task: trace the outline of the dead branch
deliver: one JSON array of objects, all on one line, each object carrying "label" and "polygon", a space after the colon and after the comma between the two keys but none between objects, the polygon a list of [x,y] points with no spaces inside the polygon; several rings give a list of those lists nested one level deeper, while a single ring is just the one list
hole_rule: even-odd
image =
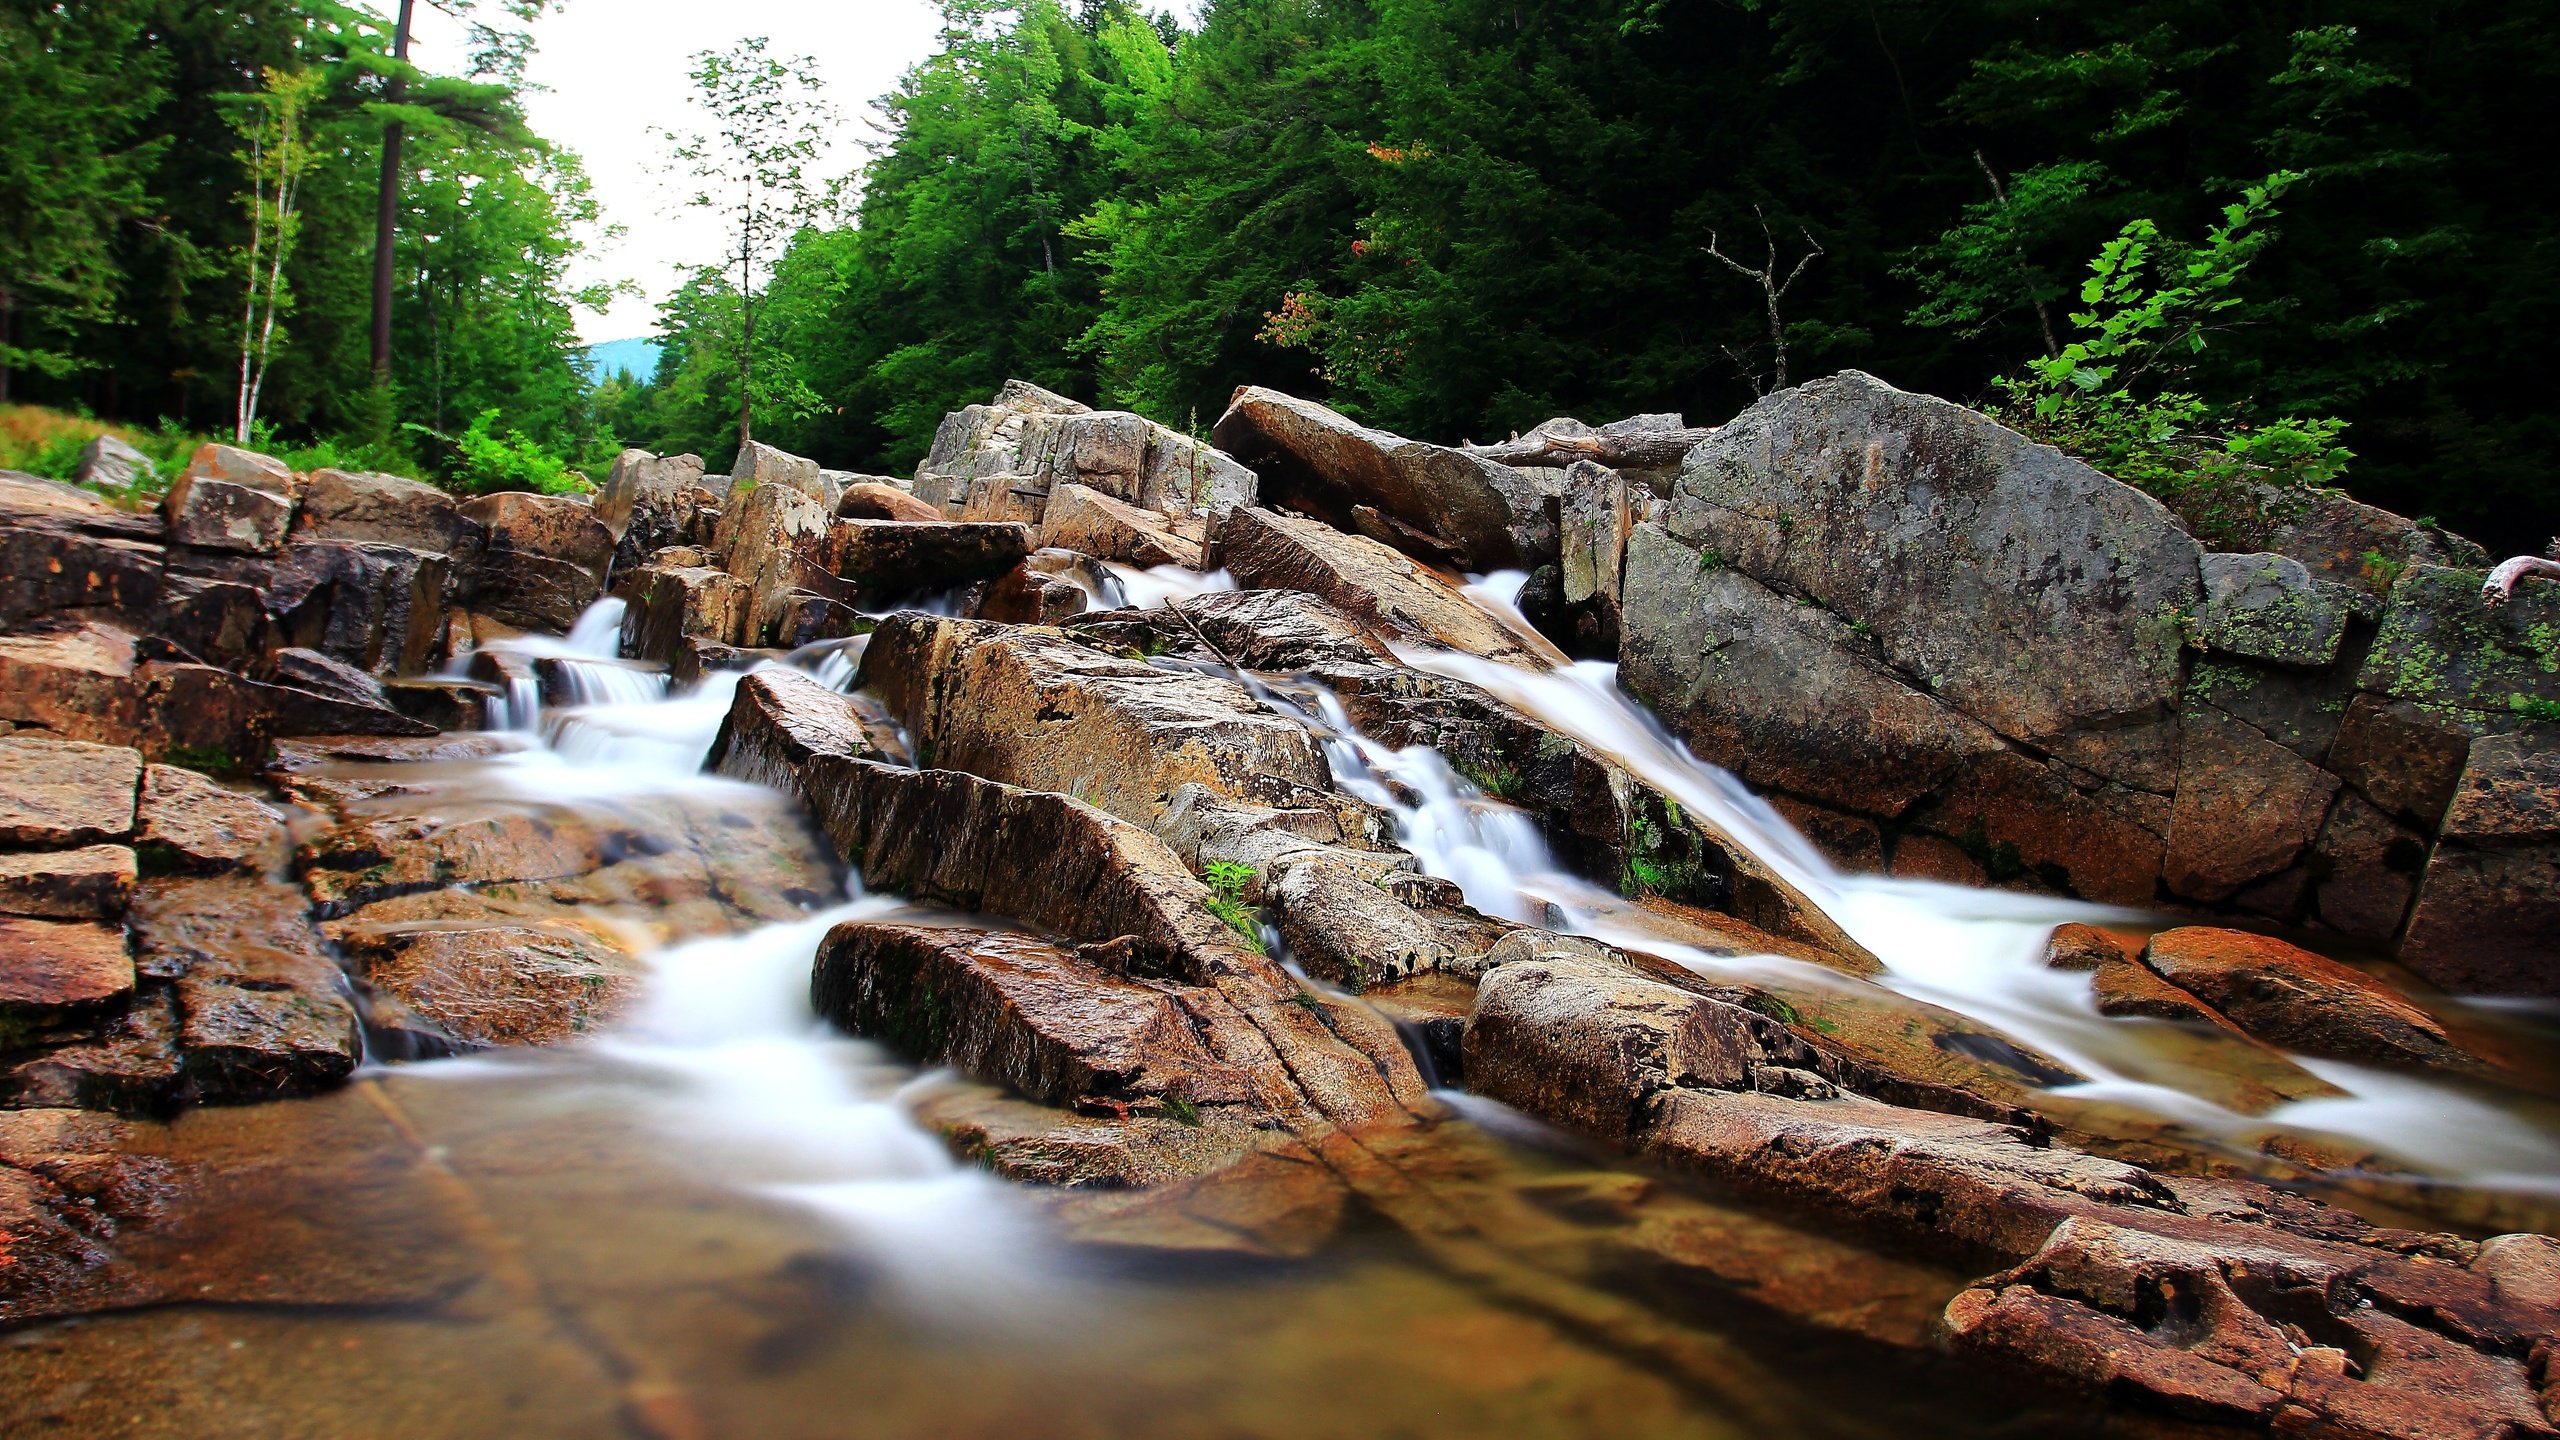
[{"label": "dead branch", "polygon": [[1494,462],[1513,466],[1562,467],[1584,459],[1612,468],[1669,468],[1679,466],[1689,449],[1716,433],[1715,427],[1690,427],[1673,430],[1644,431],[1621,434],[1598,433],[1578,436],[1532,435],[1486,445],[1465,447],[1469,453]]},{"label": "dead branch", "polygon": [[[2492,608],[2500,606],[2511,600],[2516,585],[2526,578],[2536,576],[2560,581],[2560,559],[2529,556],[2518,556],[2502,562],[2490,572],[2482,592],[2484,603]],[[2560,558],[2560,539],[2555,539],[2548,554]]]}]

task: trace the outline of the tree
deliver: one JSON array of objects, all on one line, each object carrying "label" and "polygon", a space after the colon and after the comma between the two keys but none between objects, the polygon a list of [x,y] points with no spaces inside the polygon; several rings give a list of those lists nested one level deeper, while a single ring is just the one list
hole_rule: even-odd
[{"label": "tree", "polygon": [[811,57],[776,58],[766,55],[766,37],[744,39],[726,52],[703,51],[694,58],[695,102],[709,112],[718,127],[711,134],[662,132],[673,144],[673,156],[698,187],[686,204],[718,215],[732,227],[739,313],[737,437],[741,448],[751,441],[755,393],[755,318],[758,286],[787,241],[820,218],[826,191],[813,172],[828,128],[837,121]]},{"label": "tree", "polygon": [[235,156],[246,168],[252,185],[244,201],[251,215],[250,238],[241,253],[246,284],[241,327],[235,438],[242,445],[249,443],[272,356],[278,321],[293,299],[285,274],[301,230],[300,194],[315,157],[308,125],[310,107],[326,81],[318,69],[289,71],[266,67],[263,88],[239,105],[233,122],[246,147]]},{"label": "tree", "polygon": [[[1762,292],[1774,372],[1774,388],[1783,389],[1790,385],[1787,332],[1781,313],[1781,301],[1812,264],[1826,253],[1808,230],[1799,230],[1807,248],[1782,280],[1778,275],[1782,262],[1764,212],[1756,205],[1753,210],[1764,238],[1764,258],[1757,266],[1748,266],[1722,252],[1717,234],[1711,230],[1704,252],[1735,273],[1753,281]],[[1736,360],[1752,377],[1755,390],[1760,389],[1757,376],[1737,353]]]},{"label": "tree", "polygon": [[146,179],[168,142],[141,129],[163,98],[166,59],[147,43],[148,8],[134,0],[101,0],[87,6],[13,6],[0,11],[0,52],[11,56],[6,84],[0,84],[0,404],[9,401],[12,372],[29,367],[57,377],[78,367],[73,355],[25,341],[20,330],[26,311],[59,321],[98,318],[110,312],[120,274],[113,255],[119,229],[147,214]]}]

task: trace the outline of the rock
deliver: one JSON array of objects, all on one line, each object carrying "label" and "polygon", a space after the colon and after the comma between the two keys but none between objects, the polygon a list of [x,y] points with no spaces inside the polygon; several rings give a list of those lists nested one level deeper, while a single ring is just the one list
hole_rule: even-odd
[{"label": "rock", "polygon": [[2399,957],[2427,980],[2461,993],[2560,995],[2560,966],[2555,966],[2552,937],[2560,932],[2560,737],[2547,728],[2476,740],[2443,821],[2440,841],[2427,864]]},{"label": "rock", "polygon": [[840,499],[840,488],[814,460],[794,455],[764,443],[750,440],[742,446],[732,468],[730,493],[733,499],[748,496],[756,489],[772,486],[788,487],[815,501],[831,515]]},{"label": "rock", "polygon": [[1065,552],[1037,552],[985,587],[972,612],[976,618],[1002,623],[1028,625],[1057,625],[1084,613],[1090,601],[1085,587],[1050,570],[1038,568],[1041,554]]},{"label": "rock", "polygon": [[106,489],[130,490],[156,478],[156,467],[145,454],[112,433],[100,432],[84,446],[75,465],[72,478],[78,484]]},{"label": "rock", "polygon": [[958,519],[1039,524],[1053,492],[1074,484],[1170,517],[1187,534],[1254,500],[1257,485],[1252,472],[1190,437],[1126,412],[1097,412],[1032,386],[1010,381],[991,405],[970,407],[947,416],[916,476],[915,496]]},{"label": "rock", "polygon": [[2056,761],[2040,763],[2017,751],[2004,749],[1970,764],[1939,796],[1915,812],[1910,822],[1955,843],[1995,885],[2029,882],[2107,904],[2147,904],[2157,898],[2165,836],[2172,824],[2171,805],[2163,797],[2120,787],[2081,788],[2078,775]]},{"label": "rock", "polygon": [[2269,539],[2268,548],[2302,563],[2312,575],[2379,595],[2387,594],[2399,574],[2420,565],[2475,569],[2487,566],[2488,556],[2481,547],[2457,535],[2354,500],[2339,492],[2317,492],[2302,511],[2279,525]]},{"label": "rock", "polygon": [[33,1033],[102,1014],[124,1004],[135,988],[135,968],[122,929],[105,923],[0,916],[0,1050],[11,1049]]},{"label": "rock", "polygon": [[1741,1013],[1603,961],[1558,958],[1499,964],[1484,977],[1465,1034],[1465,1069],[1472,1090],[1587,1134],[1624,1144],[1640,1124],[1642,1108],[1655,1092],[1680,1085],[1730,1090],[1750,1087],[1759,1054]]},{"label": "rock", "polygon": [[1205,594],[1179,603],[1183,624],[1174,628],[1179,635],[1197,631],[1227,663],[1258,671],[1288,673],[1310,671],[1326,665],[1368,665],[1392,658],[1380,640],[1350,615],[1308,593],[1295,590],[1244,590]]},{"label": "rock", "polygon": [[2350,616],[2371,601],[2349,586],[2314,578],[2300,562],[2278,554],[2214,554],[2203,555],[2200,565],[2205,600],[2197,615],[2192,637],[2200,649],[2309,668],[2325,666],[2336,660]]},{"label": "rock", "polygon": [[345,943],[368,987],[394,998],[411,1014],[433,1026],[441,1038],[473,1047],[553,1044],[601,1028],[638,994],[644,968],[622,949],[584,931],[565,926],[476,925],[448,928],[406,924],[348,931]]},{"label": "rock", "polygon": [[1892,674],[1839,616],[1791,602],[1732,569],[1708,566],[1656,524],[1636,526],[1628,546],[1621,676],[1631,691],[1649,698],[1700,758],[1731,770],[1748,783],[1877,817],[1899,818],[1974,761],[2006,748],[1996,733]]},{"label": "rock", "polygon": [[135,794],[142,768],[141,756],[134,750],[21,733],[0,736],[0,767],[11,779],[0,791],[0,843],[18,847],[64,848],[124,840],[133,833]]},{"label": "rock", "polygon": [[484,728],[490,723],[489,701],[504,698],[503,689],[476,680],[430,676],[388,679],[383,684],[392,709],[437,731],[464,731]]},{"label": "rock", "polygon": [[884,480],[858,480],[844,486],[836,511],[837,517],[933,523],[947,518],[939,508],[919,499],[909,490]]},{"label": "rock", "polygon": [[871,638],[857,685],[881,697],[912,738],[922,763],[1034,789],[1070,794],[1135,824],[1154,826],[1180,786],[1197,782],[1222,795],[1245,797],[1273,785],[1330,789],[1331,774],[1314,739],[1300,723],[1269,711],[1236,683],[1103,655],[1060,634],[903,613],[884,621]]},{"label": "rock", "polygon": [[306,538],[392,545],[415,551],[451,555],[457,548],[463,531],[458,502],[447,492],[415,480],[385,474],[324,469],[311,473],[304,493],[295,535]]},{"label": "rock", "polygon": [[70,739],[122,745],[137,738],[144,726],[133,634],[95,622],[25,634],[0,636],[0,719],[55,732]]},{"label": "rock", "polygon": [[810,982],[813,1008],[851,1034],[878,1037],[920,1064],[952,1066],[976,1078],[1001,1084],[1045,1105],[1096,1110],[1149,1103],[1162,1112],[1243,1101],[1251,1091],[1245,1080],[1206,1050],[1168,986],[1110,975],[1067,951],[1025,935],[994,931],[848,921],[831,931],[820,950]]},{"label": "rock", "polygon": [[139,989],[129,1009],[102,1022],[87,1034],[0,1061],[0,1105],[26,1110],[54,1107],[112,1111],[131,1116],[162,1115],[176,1106],[181,1097],[183,1061],[178,1045],[174,995],[164,986]]},{"label": "rock", "polygon": [[2329,768],[2380,808],[2431,834],[2440,822],[2467,763],[2473,727],[2410,702],[2359,693],[2349,705],[2327,761]]},{"label": "rock", "polygon": [[2428,859],[2428,842],[2423,834],[2397,822],[2352,790],[2341,794],[2313,851],[2313,865],[2322,874],[2314,893],[2314,913],[2320,923],[2350,937],[2386,944],[2398,936]]},{"label": "rock", "polygon": [[1560,472],[1518,470],[1467,453],[1366,428],[1320,405],[1256,386],[1239,389],[1211,435],[1215,444],[1261,476],[1260,499],[1314,513],[1344,529],[1358,529],[1354,507],[1368,507],[1401,542],[1395,547],[1471,572],[1532,568],[1556,557],[1558,546],[1552,510]]},{"label": "rock", "polygon": [[2190,670],[2185,709],[2209,708],[2246,725],[2314,765],[2333,769],[2330,753],[2346,713],[2357,696],[2352,668],[2342,665],[2314,671],[2219,653],[2198,658]]},{"label": "rock", "polygon": [[660,548],[681,542],[700,499],[707,495],[702,457],[689,454],[661,457],[636,449],[625,449],[617,458],[595,506],[596,517],[616,540],[616,573],[637,567]]},{"label": "rock", "polygon": [[328,1088],[352,1074],[360,1048],[357,1016],[344,995],[344,977],[323,951],[296,890],[254,876],[156,878],[143,884],[133,906],[134,937],[144,971],[175,980],[188,1089],[195,1098],[214,1103],[260,1100]]},{"label": "rock", "polygon": [[277,814],[251,796],[223,788],[193,771],[169,765],[150,765],[143,773],[135,844],[158,868],[212,872],[236,869],[261,870],[284,850],[285,831]]},{"label": "rock", "polygon": [[745,582],[719,569],[649,565],[625,573],[616,588],[628,603],[621,634],[620,651],[631,658],[673,665],[687,650],[687,641],[726,643],[743,633],[748,623],[749,586]]},{"label": "rock", "polygon": [[856,519],[837,522],[831,534],[834,573],[851,587],[852,602],[870,610],[933,595],[1004,575],[1032,552],[1031,536],[1026,526],[1006,523],[916,523]]},{"label": "rock", "polygon": [[1294,589],[1324,600],[1393,638],[1432,644],[1507,663],[1537,665],[1549,657],[1544,643],[1511,632],[1446,582],[1399,553],[1365,536],[1339,534],[1320,522],[1256,508],[1236,510],[1222,528],[1217,560],[1247,589]]},{"label": "rock", "polygon": [[264,679],[270,683],[300,689],[347,705],[389,708],[389,701],[380,681],[370,674],[313,650],[290,647],[275,651],[266,658]]},{"label": "rock", "polygon": [[312,649],[375,675],[415,674],[433,667],[444,659],[446,590],[456,568],[449,556],[392,545],[297,539],[286,551],[267,584],[261,602],[273,618],[267,643]]},{"label": "rock", "polygon": [[478,884],[550,880],[586,874],[602,866],[607,851],[648,853],[640,832],[603,829],[575,811],[533,811],[505,805],[472,812],[385,816],[356,820],[300,845],[295,858],[306,890],[322,918],[337,918],[378,899],[455,884]]},{"label": "rock", "polygon": [[2440,1024],[2390,989],[2341,964],[2270,937],[2202,927],[2185,927],[2153,936],[2142,960],[2157,975],[2204,1001],[2253,1036],[2304,1053],[2364,1062],[2461,1068],[2477,1063],[2454,1044]]},{"label": "rock", "polygon": [[482,538],[462,561],[456,589],[470,607],[514,626],[563,633],[601,595],[615,549],[615,539],[591,507],[566,497],[510,492],[479,497],[461,506],[461,519],[480,530]]},{"label": "rock", "polygon": [[827,625],[811,626],[819,633],[802,636],[793,617],[799,597],[813,595],[839,604],[845,615],[831,633],[850,633],[850,598],[835,581],[832,558],[832,510],[796,486],[778,483],[759,487],[733,498],[724,516],[726,570],[746,588],[745,608],[740,627],[720,638],[747,645],[804,643],[829,633]]},{"label": "rock", "polygon": [[1634,526],[1656,509],[1653,492],[1618,472],[1583,460],[1567,469],[1560,502],[1558,595],[1563,606],[1577,618],[1575,652],[1616,659],[1621,642],[1622,581]]},{"label": "rock", "polygon": [[136,877],[135,853],[129,847],[98,845],[69,851],[0,854],[0,914],[51,919],[119,920],[125,911]]},{"label": "rock", "polygon": [[167,539],[176,545],[246,554],[273,554],[284,546],[294,513],[289,474],[273,489],[206,477],[200,458],[168,491],[162,502],[167,521]]},{"label": "rock", "polygon": [[[2052,750],[2086,734],[2109,735],[2139,721],[2168,719],[2180,692],[2182,621],[2202,601],[2198,547],[2160,503],[1983,416],[1940,400],[1901,392],[1854,371],[1771,395],[1689,452],[1665,513],[1665,530],[1707,563],[1724,564],[1776,591],[1807,597],[1873,638],[1880,660],[1950,706],[2010,738]],[[2099,753],[2073,756],[2074,763],[2108,778],[2166,783],[2166,775],[2136,776]],[[1659,607],[1629,585],[1627,609]]]},{"label": "rock", "polygon": [[299,488],[292,469],[280,459],[228,445],[209,442],[202,445],[194,452],[180,480],[193,479],[251,488],[292,500]]},{"label": "rock", "polygon": [[1170,564],[1193,570],[1202,568],[1202,546],[1175,532],[1163,517],[1079,484],[1061,484],[1049,494],[1039,533],[1041,545],[1076,551],[1099,559],[1120,561],[1147,568]]},{"label": "rock", "polygon": [[2560,585],[2522,586],[2511,603],[2493,608],[2481,603],[2479,573],[2420,564],[2407,572],[2390,591],[2380,627],[2358,678],[2363,690],[2432,708],[2454,707],[2510,721],[2540,705],[2560,704]]},{"label": "rock", "polygon": [[2319,834],[2339,780],[2238,722],[2202,709],[2186,717],[2184,747],[2163,868],[2167,884],[2177,894],[2204,900],[2227,900],[2249,883],[2285,870],[2304,854]]},{"label": "rock", "polygon": [[13,628],[69,611],[114,618],[130,626],[144,626],[156,619],[167,557],[155,525],[142,534],[131,533],[140,518],[113,509],[86,492],[60,485],[69,496],[55,496],[45,483],[26,476],[21,484],[0,471],[0,624]]},{"label": "rock", "polygon": [[2059,926],[2049,941],[2046,963],[2052,969],[2090,973],[2096,1007],[2101,1014],[2120,1018],[2135,1016],[2237,1030],[2230,1023],[2194,997],[2136,963],[2132,957],[2141,947],[2128,946],[2102,931],[2076,923]]}]

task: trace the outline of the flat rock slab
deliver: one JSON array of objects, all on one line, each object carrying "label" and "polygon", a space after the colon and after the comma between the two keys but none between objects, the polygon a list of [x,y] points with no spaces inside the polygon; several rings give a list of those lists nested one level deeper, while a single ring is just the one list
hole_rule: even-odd
[{"label": "flat rock slab", "polygon": [[70,847],[124,839],[132,834],[143,757],[133,749],[22,734],[0,737],[0,772],[9,775],[8,783],[0,788],[0,844],[27,847]]},{"label": "flat rock slab", "polygon": [[173,868],[211,871],[259,867],[280,855],[286,837],[281,818],[254,797],[223,788],[200,774],[177,766],[151,765],[144,773],[135,842],[159,864]]},{"label": "flat rock slab", "polygon": [[463,928],[390,928],[348,948],[364,956],[363,977],[378,992],[390,995],[448,1039],[476,1047],[550,1044],[575,1037],[608,1022],[637,992],[642,968],[628,953],[585,932],[562,926],[490,926]]},{"label": "flat rock slab", "polygon": [[121,928],[101,923],[0,916],[0,1029],[45,1026],[101,1013],[131,996],[137,973]]},{"label": "flat rock slab", "polygon": [[2464,1067],[2478,1063],[2455,1045],[2441,1025],[2391,989],[2342,964],[2270,937],[2205,927],[2184,927],[2154,935],[2142,959],[2153,972],[2220,1011],[2247,1032],[2275,1044],[2305,1053],[2358,1061],[2439,1067]]},{"label": "flat rock slab", "polygon": [[32,852],[0,855],[0,914],[41,918],[108,920],[120,919],[130,898],[136,876],[135,851],[125,846],[101,846],[58,852]]},{"label": "flat rock slab", "polygon": [[1473,604],[1457,588],[1407,556],[1367,536],[1345,534],[1319,521],[1258,508],[1243,508],[1229,516],[1220,533],[1219,560],[1245,589],[1296,589],[1325,600],[1390,637],[1442,646],[1487,659],[1538,666],[1554,656],[1543,642],[1510,630]]}]

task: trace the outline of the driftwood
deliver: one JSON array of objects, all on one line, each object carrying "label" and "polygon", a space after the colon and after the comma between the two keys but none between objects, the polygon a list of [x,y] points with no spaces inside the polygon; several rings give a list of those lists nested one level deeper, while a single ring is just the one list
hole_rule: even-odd
[{"label": "driftwood", "polygon": [[1679,466],[1689,449],[1716,433],[1715,426],[1613,433],[1602,431],[1579,435],[1530,434],[1504,442],[1464,447],[1469,454],[1505,465],[1560,468],[1585,459],[1611,468],[1665,469]]},{"label": "driftwood", "polygon": [[[2560,559],[2529,556],[2518,556],[2502,562],[2490,572],[2482,592],[2484,603],[2492,607],[2503,605],[2511,599],[2516,585],[2532,575],[2560,581]],[[2560,558],[2560,539],[2556,539],[2547,554]]]}]

